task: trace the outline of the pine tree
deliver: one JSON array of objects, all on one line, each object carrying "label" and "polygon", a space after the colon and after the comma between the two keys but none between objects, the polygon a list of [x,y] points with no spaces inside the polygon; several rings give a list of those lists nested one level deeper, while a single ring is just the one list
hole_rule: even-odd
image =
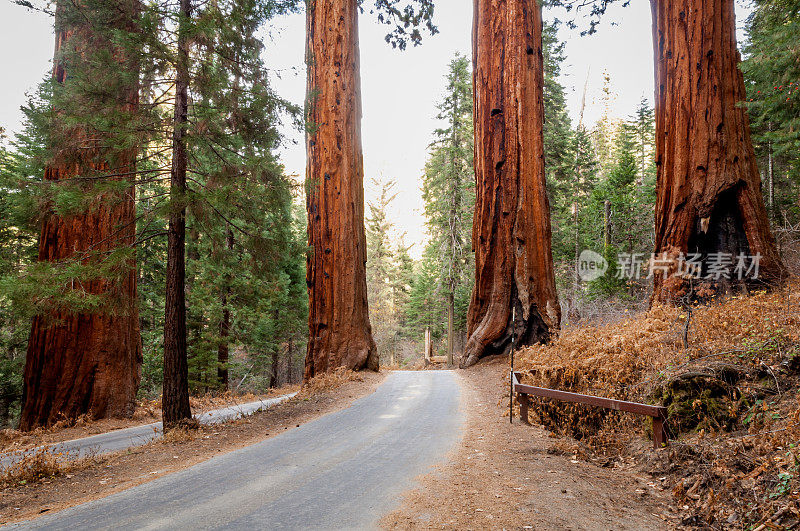
[{"label": "pine tree", "polygon": [[747,22],[748,41],[743,51],[746,59],[741,63],[747,91],[747,104],[751,121],[754,145],[762,173],[763,190],[769,211],[775,220],[795,222],[800,218],[800,132],[800,117],[798,111],[800,104],[800,54],[794,44],[800,31],[800,5],[795,1],[759,0],[754,3],[754,10]]},{"label": "pine tree", "polygon": [[613,91],[610,75],[604,71],[602,93],[600,102],[603,113],[595,125],[592,134],[593,144],[598,167],[598,171],[601,178],[606,178],[616,163],[615,150],[620,124],[611,114],[613,103],[617,96]]},{"label": "pine tree", "polygon": [[398,324],[398,334],[404,337],[413,337],[414,335],[410,328],[411,327],[408,316],[411,302],[411,294],[415,279],[415,271],[416,263],[410,254],[411,246],[406,245],[402,236],[396,250],[395,271],[392,283],[392,297]]},{"label": "pine tree", "polygon": [[[30,321],[23,312],[16,311],[13,301],[3,295],[22,273],[24,267],[35,260],[37,243],[34,231],[27,221],[18,217],[19,209],[16,203],[22,198],[16,180],[21,174],[17,173],[24,164],[15,151],[6,149],[2,144],[5,140],[4,134],[0,128],[0,427],[13,427],[18,416],[22,396],[23,380],[23,373]],[[29,175],[43,175],[43,169],[37,167],[23,173]]]},{"label": "pine tree", "polygon": [[473,158],[474,146],[472,120],[473,103],[471,77],[467,58],[457,53],[455,58],[450,62],[444,98],[438,106],[438,118],[447,125],[435,131],[430,156],[425,168],[422,187],[430,244],[440,259],[439,285],[447,307],[447,363],[452,366],[454,351],[454,337],[458,321],[465,321],[456,314],[456,294],[463,293],[462,286],[471,286],[471,231],[475,201]]},{"label": "pine tree", "polygon": [[563,225],[569,234],[568,240],[572,245],[570,249],[569,260],[570,265],[567,269],[572,271],[571,282],[576,299],[580,288],[580,279],[578,275],[578,265],[579,253],[584,249],[592,249],[596,247],[596,243],[602,239],[602,224],[598,223],[597,212],[592,210],[591,199],[599,181],[599,164],[595,156],[591,135],[582,124],[578,124],[573,141],[574,164],[573,171],[574,176],[568,189],[566,198],[569,205],[569,215]]},{"label": "pine tree", "polygon": [[[276,126],[280,111],[297,112],[269,89],[266,70],[260,58],[261,42],[254,36],[258,28],[270,18],[291,8],[295,2],[216,1],[201,5],[186,1],[180,4],[177,28],[168,22],[176,15],[172,4],[150,4],[144,22],[152,26],[144,50],[149,58],[144,76],[146,97],[155,121],[173,132],[171,157],[149,157],[149,173],[172,177],[168,203],[152,206],[170,218],[167,252],[163,387],[166,424],[174,425],[189,417],[188,387],[217,388],[219,378],[226,379],[232,342],[238,328],[236,319],[244,320],[255,302],[249,297],[236,298],[249,288],[237,286],[240,279],[266,279],[262,268],[273,267],[275,283],[280,275],[281,249],[286,249],[291,217],[289,184],[272,153],[280,141]],[[178,80],[172,118],[166,112],[165,86],[172,80]],[[187,293],[193,334],[186,333]],[[167,192],[154,183],[152,196],[164,197]],[[158,129],[153,132],[152,144],[157,145],[164,140]],[[253,341],[257,331],[239,338],[246,343]],[[188,227],[188,249],[181,243]],[[177,42],[177,46],[164,46],[162,42]],[[191,359],[192,381],[188,378]],[[249,267],[241,274],[243,263]],[[270,266],[256,261],[267,260]],[[278,327],[266,326],[274,332]]]},{"label": "pine tree", "polygon": [[[277,312],[279,307],[295,304],[286,297],[288,292],[296,292],[297,273],[295,257],[301,254],[293,224],[291,184],[278,164],[272,151],[279,143],[277,112],[284,108],[295,112],[272,93],[260,57],[263,45],[255,36],[260,25],[272,15],[269,6],[254,2],[215,2],[198,19],[198,29],[204,36],[195,58],[199,72],[194,87],[193,109],[201,134],[192,146],[191,159],[196,162],[194,181],[198,187],[189,206],[190,224],[189,254],[191,272],[188,276],[189,316],[194,334],[190,335],[187,346],[192,389],[226,388],[233,361],[230,357],[234,344],[249,351],[259,351],[267,355],[261,362],[270,367],[271,385],[277,381],[277,363],[286,346],[281,334],[291,335],[292,312]],[[259,373],[257,363],[250,374]]]},{"label": "pine tree", "polygon": [[[561,74],[561,66],[565,60],[564,49],[566,43],[558,41],[558,30],[560,25],[558,22],[550,23],[545,22],[542,32],[544,64],[544,104],[545,108],[544,137],[544,146],[548,188],[552,202],[558,196],[567,196],[573,181],[574,161],[575,156],[574,133],[567,108],[565,90],[558,79]],[[551,205],[554,216],[557,209],[557,205]],[[554,230],[558,230],[557,226],[554,222]]]},{"label": "pine tree", "polygon": [[654,180],[655,176],[655,112],[647,98],[642,98],[636,110],[631,124],[633,128],[634,140],[636,145],[637,171],[637,184],[640,188],[644,187],[647,182]]},{"label": "pine tree", "polygon": [[412,337],[422,337],[426,328],[430,329],[434,340],[443,337],[446,333],[445,323],[446,323],[445,307],[441,303],[441,298],[439,294],[441,287],[439,274],[441,269],[438,253],[433,246],[427,245],[424,251],[422,259],[418,262],[411,287],[408,305],[405,314]]},{"label": "pine tree", "polygon": [[574,129],[567,108],[564,88],[558,80],[564,60],[564,43],[557,41],[558,24],[545,24],[543,30],[543,44],[545,76],[544,92],[545,104],[544,143],[548,193],[550,200],[553,236],[552,241],[556,278],[562,300],[567,304],[571,317],[576,317],[581,296],[577,265],[578,256],[583,249],[592,248],[597,240],[597,225],[590,207],[591,194],[596,183],[597,163],[590,133],[586,131],[581,119]]},{"label": "pine tree", "polygon": [[176,58],[174,116],[172,126],[172,139],[170,185],[170,211],[168,223],[164,344],[164,373],[162,399],[162,417],[164,429],[170,429],[191,418],[188,376],[185,283],[186,276],[185,255],[187,180],[188,164],[188,152],[186,136],[189,119],[188,115],[190,74],[189,56],[191,52],[190,29],[193,7],[191,0],[180,0],[177,15],[178,20],[177,53]]},{"label": "pine tree", "polygon": [[371,325],[379,354],[384,358],[398,330],[397,313],[394,298],[395,258],[390,239],[390,232],[393,226],[388,217],[388,209],[397,195],[392,191],[396,184],[393,180],[382,182],[373,178],[373,185],[380,190],[377,201],[368,203],[369,213],[366,218],[366,232],[367,254],[366,273],[367,291]]},{"label": "pine tree", "polygon": [[584,204],[593,186],[595,169],[594,149],[587,134],[581,123],[574,131],[568,112],[564,88],[558,80],[564,60],[564,43],[558,41],[557,33],[559,25],[555,23],[545,23],[543,30],[543,47],[545,80],[544,89],[545,112],[544,133],[544,146],[548,193],[550,201],[553,232],[553,252],[560,284],[573,278],[573,273],[560,274],[564,271],[571,271],[576,247],[586,247],[575,240],[583,234],[575,222],[583,211]]},{"label": "pine tree", "polygon": [[624,123],[616,136],[616,145],[614,149],[615,166],[609,170],[607,177],[593,190],[591,206],[595,219],[604,219],[604,228],[602,253],[611,266],[604,276],[590,284],[590,291],[596,295],[611,296],[623,291],[626,286],[623,275],[619,275],[617,256],[619,252],[633,253],[639,251],[639,246],[642,242],[641,235],[637,229],[643,225],[647,231],[652,224],[652,217],[640,218],[641,212],[636,208],[637,178],[638,173],[637,148],[635,141],[634,130],[630,123]]}]

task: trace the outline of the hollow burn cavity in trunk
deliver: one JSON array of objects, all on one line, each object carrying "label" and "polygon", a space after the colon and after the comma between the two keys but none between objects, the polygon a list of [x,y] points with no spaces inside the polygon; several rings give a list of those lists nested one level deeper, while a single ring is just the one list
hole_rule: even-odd
[{"label": "hollow burn cavity in trunk", "polygon": [[[515,348],[546,342],[550,336],[549,328],[543,319],[537,306],[533,303],[529,310],[529,315],[527,321],[523,316],[523,306],[514,287],[512,298],[515,310],[514,314],[510,313],[508,317],[509,321],[506,328],[506,332],[499,338],[488,345],[485,355],[508,354],[511,347],[512,333],[515,338]],[[511,318],[515,313],[515,319]]]},{"label": "hollow burn cavity in trunk", "polygon": [[737,195],[738,188],[733,188],[720,194],[710,216],[707,220],[707,229],[703,230],[704,218],[698,217],[688,243],[688,252],[701,254],[704,260],[704,275],[706,266],[705,262],[710,254],[717,253],[729,253],[735,258],[741,254],[750,255],[750,250],[742,216],[739,210]]},{"label": "hollow burn cavity in trunk", "polygon": [[[759,284],[758,280],[747,277],[740,279],[736,269],[740,255],[745,256],[749,266],[751,252],[737,198],[739,190],[738,186],[720,193],[717,198],[711,214],[708,218],[698,217],[695,222],[693,231],[688,241],[688,253],[700,255],[702,266],[700,282],[712,282],[717,296]],[[731,261],[729,278],[722,277],[712,279],[711,265],[714,261],[714,255],[719,256],[721,253],[729,256]],[[691,294],[693,300],[708,299],[696,292]]]}]

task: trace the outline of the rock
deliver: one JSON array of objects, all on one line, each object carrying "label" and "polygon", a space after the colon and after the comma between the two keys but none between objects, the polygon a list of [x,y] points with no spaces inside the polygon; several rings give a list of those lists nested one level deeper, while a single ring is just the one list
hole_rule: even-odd
[{"label": "rock", "polygon": [[707,371],[690,371],[675,376],[657,391],[655,398],[668,408],[668,424],[673,431],[683,433],[698,429],[733,429],[737,422],[737,408],[735,404],[739,397],[738,390],[726,381],[736,379],[734,367],[724,364],[718,364],[717,369],[725,379],[718,377],[716,372],[712,367]]}]

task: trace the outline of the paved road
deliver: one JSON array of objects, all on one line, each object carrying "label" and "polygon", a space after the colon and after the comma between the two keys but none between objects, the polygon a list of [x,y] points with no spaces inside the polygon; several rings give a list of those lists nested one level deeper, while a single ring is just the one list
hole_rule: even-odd
[{"label": "paved road", "polygon": [[274,438],[212,459],[192,467],[103,499],[45,516],[21,526],[25,528],[70,529],[361,529],[374,527],[379,518],[399,503],[401,493],[414,485],[413,479],[439,462],[461,437],[463,420],[459,407],[459,387],[454,373],[447,371],[393,372],[376,392],[358,400],[349,408],[323,417]]},{"label": "paved road", "polygon": [[[114,452],[145,444],[161,436],[162,432],[162,422],[154,423],[117,430],[84,438],[64,442],[52,445],[46,445],[29,450],[0,454],[0,470],[18,462],[25,456],[34,452],[49,448],[56,452],[61,452],[65,459],[71,459]],[[273,398],[228,407],[195,415],[201,424],[212,424],[224,422],[252,414],[293,397],[297,393],[293,393]]]}]

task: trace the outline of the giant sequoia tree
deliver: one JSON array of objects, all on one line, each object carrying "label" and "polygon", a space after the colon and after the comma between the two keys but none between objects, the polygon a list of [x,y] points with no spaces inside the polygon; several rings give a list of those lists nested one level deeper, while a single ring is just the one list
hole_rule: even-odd
[{"label": "giant sequoia tree", "polygon": [[361,108],[358,33],[358,4],[356,0],[318,0],[307,3],[308,121],[312,130],[307,136],[307,198],[309,245],[311,249],[307,264],[307,283],[309,287],[309,335],[305,374],[306,379],[340,366],[352,369],[378,369],[378,352],[372,336],[368,310],[366,280],[366,243],[364,225],[363,161],[360,130]]},{"label": "giant sequoia tree", "polygon": [[[651,0],[656,68],[656,150],[657,172],[656,239],[655,250],[657,256],[666,256],[677,263],[681,253],[748,255],[760,255],[760,279],[769,282],[779,281],[785,274],[770,228],[760,189],[760,180],[750,136],[750,128],[746,111],[740,104],[745,98],[743,79],[738,67],[740,59],[736,39],[734,0],[674,2],[669,0]],[[690,289],[687,281],[677,276],[667,276],[656,272],[654,300],[668,300],[687,294]]]},{"label": "giant sequoia tree", "polygon": [[[141,352],[136,294],[135,262],[124,250],[133,244],[135,233],[133,177],[135,173],[136,146],[112,132],[116,128],[125,128],[125,121],[138,106],[138,58],[119,44],[133,29],[139,1],[114,2],[56,2],[56,43],[53,98],[55,116],[50,138],[53,144],[44,177],[46,187],[52,191],[52,202],[44,214],[39,243],[38,261],[49,267],[49,277],[65,284],[54,289],[52,300],[41,301],[46,308],[33,319],[26,360],[20,429],[27,430],[65,418],[74,418],[87,412],[95,417],[132,415],[140,374]],[[68,197],[81,196],[78,208],[64,208]]]},{"label": "giant sequoia tree", "polygon": [[[305,379],[338,367],[378,370],[378,355],[369,320],[366,281],[366,241],[364,227],[363,159],[361,141],[361,98],[358,29],[359,0],[313,0],[307,3],[307,116],[309,131],[307,135],[307,204],[310,253],[307,262],[307,281],[309,293],[309,336],[305,370]],[[379,20],[395,27],[385,40],[403,49],[408,41],[418,44],[422,38],[417,27],[424,23],[432,33],[436,31],[431,22],[433,11],[433,0],[413,0],[403,9],[397,9],[393,0],[375,0],[375,9],[380,13]]]},{"label": "giant sequoia tree", "polygon": [[[505,351],[514,333],[520,345],[546,341],[560,325],[560,309],[556,293],[551,246],[551,229],[545,179],[543,135],[544,112],[543,97],[544,74],[543,67],[541,6],[537,0],[475,0],[473,33],[476,201],[473,235],[476,267],[476,281],[468,316],[468,340],[462,362],[463,367],[473,364],[481,357]],[[512,320],[512,307],[517,315]]]}]

